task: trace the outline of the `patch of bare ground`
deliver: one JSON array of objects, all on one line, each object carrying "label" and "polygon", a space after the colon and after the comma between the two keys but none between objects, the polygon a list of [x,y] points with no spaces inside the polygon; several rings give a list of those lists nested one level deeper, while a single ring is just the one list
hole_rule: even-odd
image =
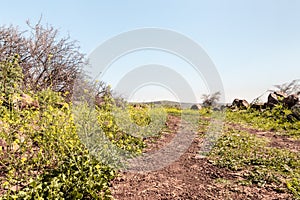
[{"label": "patch of bare ground", "polygon": [[154,152],[167,144],[171,142],[174,137],[176,133],[182,125],[181,126],[181,121],[180,117],[169,115],[167,119],[166,124],[168,128],[168,131],[163,131],[161,135],[156,137],[150,137],[145,140],[146,145],[147,143],[147,148],[143,151],[149,153],[151,152]]},{"label": "patch of bare ground", "polygon": [[[197,156],[203,139],[196,137],[189,148],[177,161],[158,171],[146,172],[121,172],[119,176],[113,180],[111,188],[112,194],[115,199],[236,199],[269,199],[293,199],[289,193],[275,191],[272,186],[266,186],[262,188],[256,185],[242,186],[239,181],[243,179],[241,174],[224,168],[219,168],[210,163],[207,158],[198,158]],[[169,116],[167,124],[171,132],[162,135],[162,137],[149,140],[147,151],[155,151],[171,141],[178,128],[178,124],[181,120],[177,117]]]},{"label": "patch of bare ground", "polygon": [[237,130],[242,130],[252,134],[254,134],[260,137],[263,137],[269,140],[270,141],[268,145],[270,147],[280,148],[284,148],[294,152],[300,152],[300,140],[296,140],[286,135],[279,135],[278,133],[271,131],[262,131],[252,128],[245,127],[239,124],[231,123],[226,124]]}]

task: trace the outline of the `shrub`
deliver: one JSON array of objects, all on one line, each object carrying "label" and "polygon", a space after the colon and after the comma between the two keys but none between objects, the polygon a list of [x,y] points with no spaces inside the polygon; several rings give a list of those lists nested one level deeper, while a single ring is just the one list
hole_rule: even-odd
[{"label": "shrub", "polygon": [[6,27],[4,26],[0,27],[0,62],[5,62],[16,55],[20,55],[18,61],[24,75],[24,86],[34,91],[40,91],[44,89],[50,88],[54,91],[61,92],[69,92],[68,98],[71,98],[73,86],[75,80],[83,66],[86,62],[83,54],[79,52],[79,47],[75,41],[71,41],[69,37],[59,38],[58,30],[51,26],[44,26],[39,23],[33,26],[28,22],[29,29],[25,31],[21,31],[16,27],[12,26]]},{"label": "shrub", "polygon": [[[109,198],[109,181],[113,178],[115,174],[114,170],[104,165],[89,153],[89,152],[81,142],[77,134],[72,112],[71,105],[64,102],[58,93],[49,90],[37,93],[35,97],[39,100],[44,107],[38,110],[25,109],[20,111],[14,109],[10,110],[2,106],[3,112],[0,118],[1,125],[0,134],[0,168],[2,173],[0,175],[0,194],[4,194],[0,199],[52,199],[56,198],[75,199],[94,199]],[[56,106],[58,99],[62,106]],[[47,102],[43,104],[43,101]]]},{"label": "shrub", "polygon": [[23,76],[21,67],[19,65],[19,57],[20,56],[16,55],[15,56],[4,61],[0,61],[0,99],[1,103],[0,105],[4,103],[7,106],[13,103],[13,100],[14,94],[17,94],[21,92],[21,89]]}]

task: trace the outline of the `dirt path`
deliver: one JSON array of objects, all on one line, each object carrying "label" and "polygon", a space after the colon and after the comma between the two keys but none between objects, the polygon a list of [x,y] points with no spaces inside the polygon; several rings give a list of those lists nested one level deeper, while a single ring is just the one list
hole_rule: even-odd
[{"label": "dirt path", "polygon": [[[270,187],[260,188],[254,185],[248,186],[238,185],[237,180],[241,179],[241,175],[237,172],[233,172],[226,169],[219,168],[213,165],[205,158],[198,158],[197,155],[201,146],[202,140],[196,137],[186,153],[181,156],[180,159],[166,167],[158,171],[138,173],[128,172],[124,172],[112,182],[112,194],[115,199],[236,199],[265,199],[269,200],[274,199],[292,199],[290,194],[276,192]],[[167,124],[172,132],[168,134],[164,134],[157,142],[148,141],[148,146],[147,151],[153,151],[161,147],[165,144],[172,140],[178,127],[179,118],[171,116],[169,116]]]}]

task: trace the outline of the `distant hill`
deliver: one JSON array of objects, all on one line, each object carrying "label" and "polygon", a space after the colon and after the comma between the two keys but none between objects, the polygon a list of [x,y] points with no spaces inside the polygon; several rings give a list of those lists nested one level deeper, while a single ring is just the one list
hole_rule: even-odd
[{"label": "distant hill", "polygon": [[189,108],[193,105],[197,103],[188,103],[184,102],[182,103],[174,101],[163,100],[161,101],[157,101],[141,102],[128,102],[131,104],[152,104],[166,106],[179,106],[183,109]]}]

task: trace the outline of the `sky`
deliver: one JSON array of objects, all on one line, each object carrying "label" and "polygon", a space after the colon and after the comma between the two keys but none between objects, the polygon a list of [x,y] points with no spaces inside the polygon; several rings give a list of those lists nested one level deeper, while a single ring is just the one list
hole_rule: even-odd
[{"label": "sky", "polygon": [[[151,27],[172,30],[188,37],[201,46],[214,64],[220,76],[224,89],[226,102],[231,102],[236,98],[242,98],[251,102],[255,97],[259,96],[274,85],[289,82],[300,77],[300,0],[212,0],[208,1],[198,0],[155,0],[147,1],[143,0],[77,1],[66,0],[38,1],[31,0],[25,1],[1,1],[0,25],[8,25],[12,24],[18,26],[22,29],[26,29],[26,20],[29,19],[33,23],[37,22],[41,15],[43,24],[50,24],[59,29],[62,36],[69,35],[81,45],[81,51],[89,55],[102,43],[117,35],[136,29]],[[160,64],[165,65],[182,75],[194,91],[197,101],[201,101],[202,94],[211,92],[205,81],[205,77],[196,76],[191,66],[176,55],[156,50],[144,50],[128,54],[113,62],[101,79],[109,84],[114,88],[123,77],[132,70],[142,65],[153,64]],[[161,87],[157,84],[143,87],[133,93],[128,94],[124,91],[124,96],[138,101],[159,100],[165,99],[170,100],[176,100],[176,96],[166,87]]]}]

